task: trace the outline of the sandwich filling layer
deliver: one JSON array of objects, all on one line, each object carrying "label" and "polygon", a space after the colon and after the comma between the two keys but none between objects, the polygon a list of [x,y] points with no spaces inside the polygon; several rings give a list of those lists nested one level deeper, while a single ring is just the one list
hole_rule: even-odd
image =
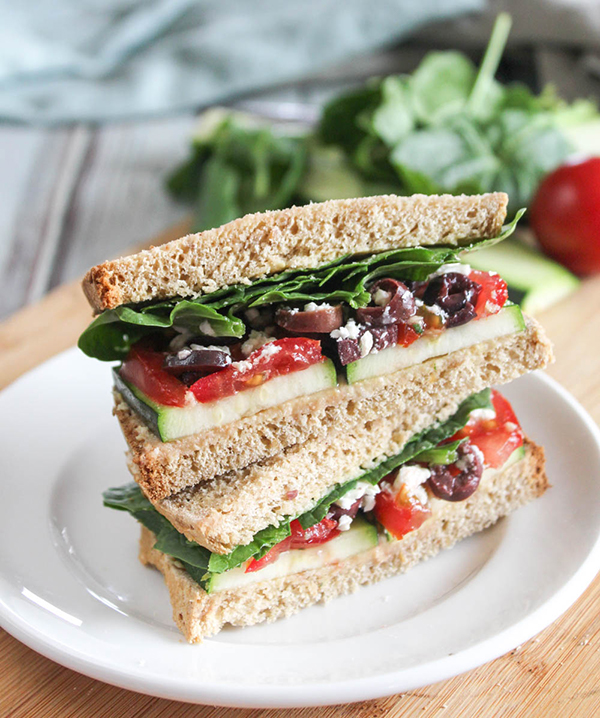
[{"label": "sandwich filling layer", "polygon": [[257,533],[249,544],[237,547],[228,554],[213,553],[179,533],[145,498],[136,484],[105,492],[104,498],[106,506],[128,511],[157,536],[155,548],[179,560],[192,578],[210,593],[270,577],[290,574],[342,559],[371,548],[379,542],[399,540],[435,516],[436,506],[441,502],[463,501],[473,494],[486,478],[520,460],[524,455],[522,431],[509,403],[496,391],[486,390],[468,398],[451,418],[426,430],[412,439],[398,455],[386,458],[355,477],[332,486],[311,509],[300,516],[288,518],[276,526],[269,526]]},{"label": "sandwich filling layer", "polygon": [[[475,271],[460,261],[457,248],[421,247],[394,250],[359,258],[343,258],[318,269],[283,272],[245,286],[230,287],[190,300],[176,300],[107,310],[80,337],[80,348],[99,359],[123,361],[115,373],[115,385],[129,404],[165,442],[235,421],[268,408],[345,383],[353,383],[401,369],[482,341],[522,330],[525,326],[519,308],[509,303],[506,283],[495,273]],[[473,243],[469,248],[501,239],[513,230],[514,222],[498,238]]]}]

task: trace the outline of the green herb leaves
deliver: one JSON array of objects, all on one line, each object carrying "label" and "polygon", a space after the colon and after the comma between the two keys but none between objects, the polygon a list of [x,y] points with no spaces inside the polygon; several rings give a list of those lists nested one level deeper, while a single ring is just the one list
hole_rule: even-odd
[{"label": "green herb leaves", "polygon": [[422,247],[398,249],[358,258],[343,258],[311,270],[290,270],[258,280],[250,285],[233,286],[193,299],[175,299],[139,306],[124,306],[102,312],[79,337],[78,346],[87,355],[104,361],[123,360],[133,344],[144,336],[174,326],[189,331],[192,336],[203,334],[211,336],[242,337],[246,331],[245,324],[238,314],[245,309],[269,304],[303,302],[344,302],[354,309],[366,305],[371,299],[367,288],[377,279],[383,277],[402,279],[423,280],[445,263],[456,261],[459,253],[502,240],[513,232],[523,209],[498,237],[473,241],[460,247]]},{"label": "green herb leaves", "polygon": [[193,205],[195,209],[194,232],[222,225],[245,214],[286,207],[291,203],[306,166],[306,138],[304,134],[294,136],[278,135],[268,126],[246,115],[216,109],[206,113],[193,144],[192,156],[169,177],[166,187],[175,198]]},{"label": "green herb leaves", "polygon": [[[411,76],[388,77],[378,82],[372,81],[363,89],[335,99],[325,108],[319,129],[322,142],[342,148],[355,169],[366,178],[384,179],[396,183],[396,191],[402,193],[479,193],[491,191],[506,191],[510,197],[512,210],[529,202],[543,176],[564,161],[571,148],[562,128],[572,123],[581,123],[598,115],[593,102],[579,100],[570,108],[549,89],[537,96],[523,85],[502,86],[494,77],[510,28],[510,18],[502,13],[498,18],[479,71],[464,54],[457,52],[434,52],[426,56]],[[339,130],[336,122],[343,112],[346,116]]]}]

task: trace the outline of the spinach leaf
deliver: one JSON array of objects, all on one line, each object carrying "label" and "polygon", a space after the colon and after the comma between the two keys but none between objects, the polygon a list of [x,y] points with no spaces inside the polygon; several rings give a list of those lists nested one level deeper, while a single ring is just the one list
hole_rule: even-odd
[{"label": "spinach leaf", "polygon": [[505,238],[514,231],[521,211],[498,237],[472,241],[458,247],[433,246],[397,249],[363,257],[344,257],[311,270],[291,270],[260,279],[249,285],[236,285],[192,299],[172,299],[144,305],[124,306],[106,311],[97,317],[80,336],[78,346],[87,355],[105,361],[124,359],[132,345],[141,338],[158,330],[175,326],[200,334],[241,338],[246,332],[245,324],[237,314],[243,309],[284,302],[344,302],[354,309],[364,306],[370,301],[368,286],[378,278],[385,276],[400,279],[422,280],[445,263],[456,261],[459,253],[482,247]]}]

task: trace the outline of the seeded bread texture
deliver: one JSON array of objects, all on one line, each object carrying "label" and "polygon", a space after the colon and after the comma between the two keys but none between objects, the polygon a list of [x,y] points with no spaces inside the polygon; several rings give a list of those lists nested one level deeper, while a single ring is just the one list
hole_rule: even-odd
[{"label": "seeded bread texture", "polygon": [[289,616],[308,606],[356,591],[361,585],[370,584],[407,570],[417,563],[433,556],[443,549],[451,548],[455,543],[494,524],[497,520],[544,493],[548,486],[544,465],[544,450],[527,440],[525,458],[505,471],[497,473],[481,484],[469,499],[456,503],[436,501],[433,515],[418,529],[396,542],[383,542],[372,550],[321,568],[208,595],[175,560],[153,548],[155,537],[149,530],[142,528],[139,557],[142,563],[156,566],[163,574],[170,594],[174,621],[189,642],[196,643],[219,632],[224,625],[248,626]]},{"label": "seeded bread texture", "polygon": [[[278,455],[287,448],[314,439],[323,439],[332,435],[363,435],[362,446],[368,451],[370,438],[378,434],[391,438],[392,451],[420,428],[425,428],[438,418],[449,416],[466,397],[491,385],[506,383],[531,370],[542,368],[552,360],[551,346],[540,325],[528,317],[525,331],[481,343],[390,374],[339,387],[289,401],[240,420],[202,433],[163,443],[128,406],[117,392],[115,411],[130,449],[129,466],[134,478],[151,501],[156,502],[184,489]],[[310,489],[310,494],[323,491],[328,487],[327,479],[321,477]],[[365,462],[390,451],[378,444],[376,449],[363,457]],[[211,483],[210,490],[219,495],[231,477]],[[284,503],[285,510],[304,507],[309,495],[304,495],[296,504]],[[263,499],[259,499],[260,510],[268,517],[275,507],[263,508]],[[312,476],[302,472],[302,481],[312,482]],[[285,481],[279,485],[287,491]]]},{"label": "seeded bread texture", "polygon": [[455,246],[477,238],[493,237],[499,234],[505,217],[508,198],[503,192],[471,196],[386,196],[330,201],[282,210],[248,215],[218,228],[195,234],[116,260],[108,261],[89,270],[83,281],[83,290],[93,309],[98,312],[125,304],[174,297],[186,297],[214,291],[224,286],[250,282],[258,278],[292,268],[311,268],[345,255],[377,252],[395,248],[441,244]]}]

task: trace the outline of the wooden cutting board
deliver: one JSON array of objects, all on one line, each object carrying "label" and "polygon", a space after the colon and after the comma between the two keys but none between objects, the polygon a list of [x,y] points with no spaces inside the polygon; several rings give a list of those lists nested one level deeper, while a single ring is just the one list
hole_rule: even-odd
[{"label": "wooden cutting board", "polygon": [[[148,718],[193,716],[197,718],[222,718],[226,716],[263,716],[270,718],[282,715],[367,718],[371,716],[464,718],[509,716],[583,718],[600,715],[600,576],[563,617],[530,641],[498,659],[461,676],[411,692],[379,700],[335,707],[261,711],[193,706],[141,695],[95,681],[62,667],[30,650],[6,633],[0,630],[0,715],[15,718],[62,718],[67,716],[121,718],[141,716]],[[557,361],[548,371],[585,406],[597,423],[600,419],[600,278],[586,281],[576,294],[540,317],[555,345]],[[90,310],[77,284],[60,287],[37,304],[21,311],[0,326],[0,388],[73,343],[90,320]],[[154,245],[181,236],[186,230],[181,225],[154,239]]]}]

